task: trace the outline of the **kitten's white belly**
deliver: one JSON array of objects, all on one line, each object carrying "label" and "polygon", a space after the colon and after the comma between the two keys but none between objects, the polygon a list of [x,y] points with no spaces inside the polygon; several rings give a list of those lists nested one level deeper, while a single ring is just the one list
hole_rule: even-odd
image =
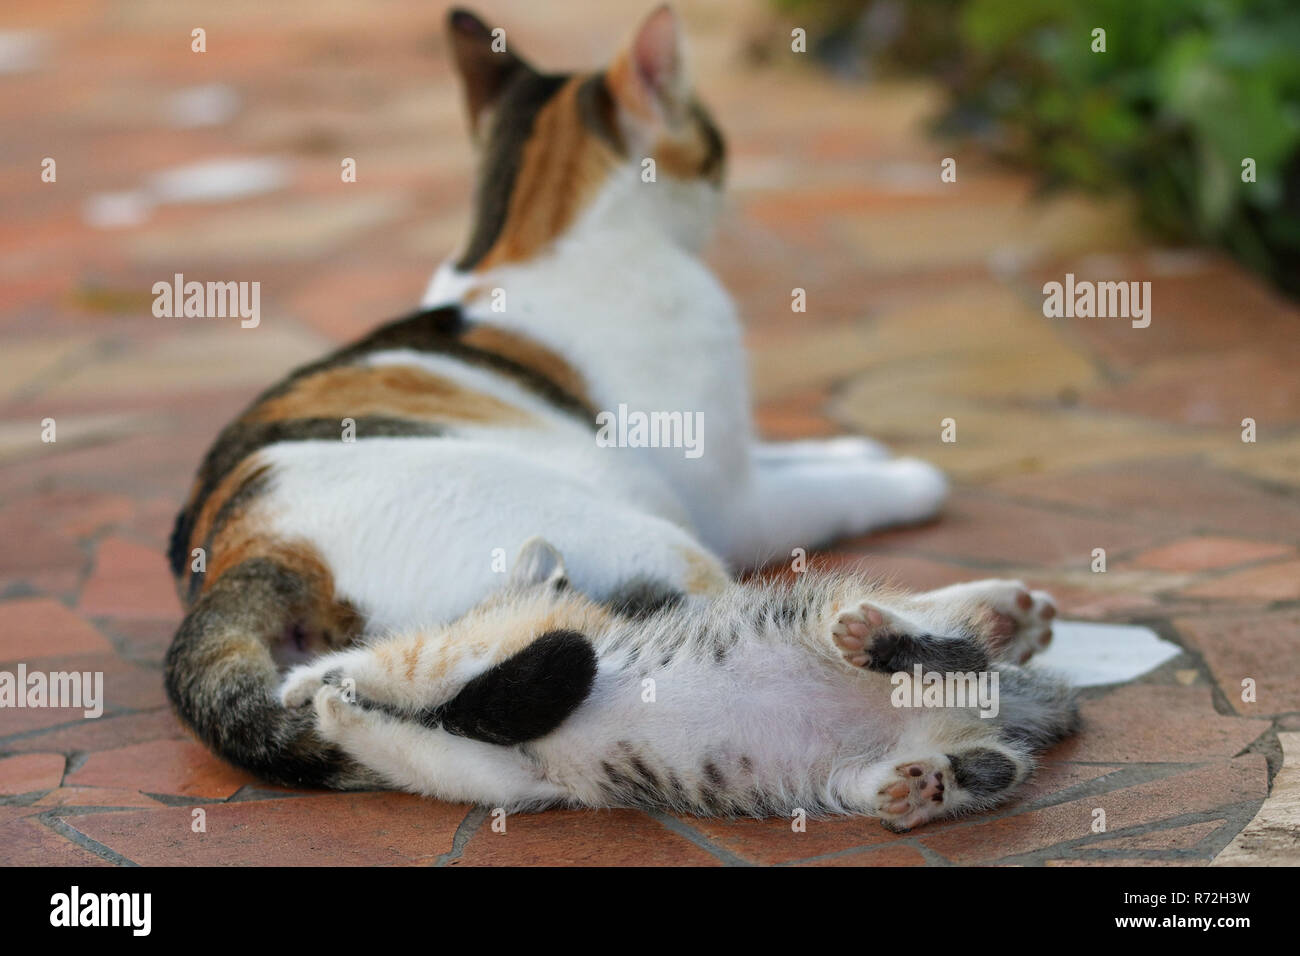
[{"label": "kitten's white belly", "polygon": [[629,748],[661,777],[669,772],[681,781],[698,781],[706,761],[730,787],[805,801],[805,806],[828,800],[827,784],[834,769],[845,761],[876,760],[886,753],[903,731],[903,713],[890,705],[887,685],[881,682],[880,692],[867,692],[861,681],[880,680],[874,675],[861,678],[836,671],[798,645],[742,641],[720,664],[710,656],[685,659],[664,670],[629,668],[603,659],[590,696],[556,731],[532,745],[549,779],[583,800],[599,804],[603,761],[617,763]]},{"label": "kitten's white belly", "polygon": [[496,434],[506,446],[460,438],[373,438],[353,443],[316,441],[272,445],[260,454],[273,470],[265,510],[275,537],[311,542],[333,572],[337,596],[350,600],[365,614],[371,632],[442,622],[461,615],[505,582],[508,565],[526,539],[541,534],[561,550],[574,586],[599,599],[638,575],[672,581],[684,548],[701,549],[689,533],[673,521],[684,519],[670,492],[644,469],[631,473],[620,454],[551,431],[524,430]]}]

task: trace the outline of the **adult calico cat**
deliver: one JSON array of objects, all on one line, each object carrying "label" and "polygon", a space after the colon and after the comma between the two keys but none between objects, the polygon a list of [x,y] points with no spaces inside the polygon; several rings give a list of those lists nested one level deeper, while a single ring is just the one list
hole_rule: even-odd
[{"label": "adult calico cat", "polygon": [[[379,651],[383,635],[428,633],[508,593],[501,560],[538,535],[564,554],[566,584],[605,613],[636,620],[731,593],[730,573],[840,536],[932,516],[947,489],[941,473],[916,459],[893,459],[866,438],[770,444],[755,441],[739,327],[732,301],[698,256],[718,208],[725,156],[722,137],[688,83],[678,22],[665,6],[653,12],[604,71],[556,75],[536,71],[472,14],[454,10],[447,21],[451,48],[465,91],[478,168],[472,225],[463,250],[436,271],[419,312],[380,327],[348,347],[289,374],[224,429],[203,462],[172,539],[170,560],[187,613],[166,659],[168,693],[183,721],[222,756],[272,781],[347,788],[394,780],[322,730],[312,701],[279,697],[286,668],[350,646]],[[576,644],[530,646],[519,634],[474,631],[457,663],[458,703],[438,708],[441,732],[488,753],[550,733],[587,698],[595,656]],[[670,447],[606,447],[596,441],[598,413],[619,409],[688,415],[703,423],[702,455]],[[642,177],[651,158],[657,175]]]}]

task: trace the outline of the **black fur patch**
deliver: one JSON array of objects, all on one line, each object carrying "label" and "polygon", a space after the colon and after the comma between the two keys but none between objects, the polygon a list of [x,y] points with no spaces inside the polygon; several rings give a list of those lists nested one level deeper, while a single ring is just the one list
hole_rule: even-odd
[{"label": "black fur patch", "polygon": [[957,755],[948,755],[955,781],[958,786],[977,796],[987,796],[1006,790],[1014,783],[1016,776],[1016,764],[1003,753],[989,749],[977,749]]},{"label": "black fur patch", "polygon": [[419,717],[426,724],[438,724],[450,733],[495,744],[510,745],[537,739],[553,731],[586,699],[595,677],[597,665],[593,644],[582,634],[569,630],[555,630],[542,635],[524,649],[467,683],[456,697]]},{"label": "black fur patch", "polygon": [[647,578],[637,577],[623,584],[606,602],[610,610],[617,614],[635,619],[643,619],[663,610],[673,608],[685,600],[685,595],[680,591],[664,583]]},{"label": "black fur patch", "polygon": [[512,74],[502,94],[492,110],[491,129],[484,145],[484,157],[476,189],[473,231],[469,243],[456,268],[463,271],[471,270],[486,256],[496,242],[505,224],[516,180],[522,164],[524,150],[539,112],[559,91],[570,77],[563,75],[541,75],[526,66]]},{"label": "black fur patch", "polygon": [[912,670],[919,663],[924,670],[948,673],[980,671],[988,670],[989,665],[987,653],[975,642],[960,638],[941,638],[929,635],[887,633],[876,636],[869,648],[868,668],[879,672],[892,673]]},{"label": "black fur patch", "polygon": [[723,171],[722,167],[725,159],[725,142],[719,130],[702,106],[697,103],[691,103],[691,115],[700,126],[707,145],[707,151],[700,167],[700,175],[720,180]]},{"label": "black fur patch", "polygon": [[600,138],[619,155],[625,155],[625,147],[617,119],[617,108],[603,74],[594,74],[582,82],[577,91],[576,101],[582,123],[591,132]]}]

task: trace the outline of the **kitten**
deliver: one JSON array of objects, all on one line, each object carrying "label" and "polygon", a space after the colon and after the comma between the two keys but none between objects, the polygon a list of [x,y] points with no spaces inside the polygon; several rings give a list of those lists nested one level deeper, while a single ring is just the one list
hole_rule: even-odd
[{"label": "kitten", "polygon": [[[544,536],[565,554],[572,587],[598,604],[626,609],[649,600],[685,600],[732,593],[729,574],[836,538],[935,515],[947,490],[940,472],[917,460],[893,459],[867,438],[769,444],[755,441],[739,322],[727,294],[698,256],[720,202],[726,148],[706,109],[691,92],[677,20],[666,6],[649,15],[607,70],[569,74],[540,73],[512,51],[495,50],[492,31],[471,14],[454,10],[447,21],[453,59],[463,83],[478,164],[472,229],[463,250],[436,272],[420,309],[293,373],[264,393],[220,434],[204,461],[172,536],[170,562],[187,612],[166,658],[166,687],[181,720],[221,756],[269,780],[292,785],[348,787],[372,785],[378,777],[356,753],[319,734],[311,707],[284,708],[276,694],[285,669],[377,633],[419,633],[461,617],[502,588],[504,560],[532,536]],[[706,439],[701,457],[670,447],[598,447],[595,418],[622,405],[634,411],[698,414]],[[479,632],[482,658],[499,659],[521,636]],[[642,179],[647,159],[655,160],[655,181]]]},{"label": "kitten", "polygon": [[[389,785],[443,798],[515,809],[551,805],[656,807],[695,814],[772,815],[847,813],[877,816],[894,829],[908,829],[932,819],[995,806],[1030,774],[1036,754],[1075,730],[1078,715],[1068,686],[1047,674],[1017,666],[1050,641],[1051,598],[1013,581],[982,581],[912,596],[849,576],[803,574],[795,587],[734,584],[707,598],[661,602],[658,608],[606,608],[577,593],[569,584],[558,553],[539,538],[525,544],[507,588],[453,624],[381,637],[294,669],[281,690],[286,707],[315,711],[321,736],[376,772]],[[892,675],[916,673],[997,677],[992,698],[936,699],[935,709],[904,709]]]}]

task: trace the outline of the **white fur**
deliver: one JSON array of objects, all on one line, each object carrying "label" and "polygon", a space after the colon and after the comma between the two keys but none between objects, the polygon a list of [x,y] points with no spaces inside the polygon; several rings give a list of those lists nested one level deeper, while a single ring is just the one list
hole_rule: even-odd
[{"label": "white fur", "polygon": [[[1015,784],[995,794],[964,793],[950,768],[950,754],[994,748],[1016,765],[1016,784],[1032,769],[1033,753],[999,738],[1000,722],[979,717],[973,707],[909,710],[892,706],[890,676],[852,666],[836,644],[834,626],[845,608],[874,607],[890,621],[890,633],[944,633],[971,617],[975,603],[1005,609],[1016,621],[1011,647],[1019,647],[1040,626],[1046,596],[1027,612],[1016,605],[1020,582],[993,580],[913,597],[883,594],[851,579],[814,577],[795,590],[810,614],[797,620],[781,617],[779,592],[759,585],[736,585],[720,596],[643,620],[615,619],[589,635],[599,662],[593,687],[581,705],[553,732],[524,746],[506,747],[469,741],[406,717],[449,700],[490,662],[463,653],[452,668],[431,666],[445,648],[461,648],[475,625],[457,624],[416,636],[422,657],[413,677],[397,678],[386,664],[413,636],[394,635],[394,654],[381,654],[383,642],[333,654],[291,673],[281,697],[288,707],[314,700],[320,733],[395,786],[439,797],[518,809],[561,802],[592,807],[655,801],[684,811],[751,813],[831,812],[875,815],[902,827],[998,803]],[[610,792],[611,765],[628,773],[631,757],[652,773],[655,784],[635,793]],[[1031,706],[1023,693],[1003,694],[1004,720],[1025,720]],[[533,560],[527,544],[519,563],[552,583],[564,572],[552,562]],[[349,677],[366,707],[352,702],[325,678],[328,673]],[[905,805],[895,805],[887,789],[902,779],[913,791]],[[924,787],[933,777],[947,785],[942,801]],[[914,781],[897,768],[923,765],[926,778]]]},{"label": "white fur", "polygon": [[[631,410],[702,412],[707,451],[700,459],[687,459],[679,449],[608,449],[611,456],[633,452],[664,477],[678,497],[700,539],[734,567],[751,567],[839,537],[933,516],[946,497],[946,481],[935,468],[913,459],[888,460],[881,446],[864,438],[764,445],[754,442],[746,359],[733,303],[696,253],[717,203],[716,191],[703,184],[643,183],[632,174],[613,178],[579,222],[547,254],[523,264],[507,265],[470,279],[445,266],[434,276],[424,304],[440,304],[471,289],[505,291],[505,312],[494,312],[486,303],[469,310],[474,317],[534,337],[567,357],[583,373],[593,405],[605,411],[626,403]],[[665,226],[666,211],[686,212],[672,229]],[[666,202],[663,190],[681,191]]]},{"label": "white fur", "polygon": [[[689,459],[680,448],[600,448],[587,425],[555,411],[505,377],[438,356],[400,350],[370,356],[369,363],[419,366],[508,401],[537,418],[532,427],[456,427],[454,437],[291,442],[263,450],[272,481],[265,510],[277,536],[313,543],[333,572],[336,593],[361,609],[373,634],[435,626],[456,619],[503,586],[500,559],[534,535],[546,536],[564,554],[573,586],[599,601],[638,577],[684,591],[698,586],[699,561],[748,568],[830,540],[935,514],[947,489],[941,473],[918,460],[890,459],[879,444],[855,438],[765,445],[755,442],[740,325],[727,293],[697,256],[719,199],[712,186],[674,182],[642,183],[631,164],[611,179],[578,222],[546,252],[529,261],[467,276],[444,264],[431,283],[423,304],[442,305],[479,293],[465,312],[475,320],[518,331],[561,353],[580,374],[595,409],[703,413],[704,455]],[[374,719],[337,701],[337,687],[311,685],[323,733],[391,782],[452,799],[585,800],[593,784],[565,754],[591,755],[627,733],[652,736],[671,754],[714,745],[761,753],[767,789],[813,805],[869,812],[874,799],[850,780],[865,761],[884,759],[902,731],[891,707],[864,704],[857,678],[797,646],[756,641],[742,646],[725,670],[704,663],[663,674],[658,705],[647,706],[604,659],[591,699],[543,746],[560,779],[539,780],[513,751],[399,723],[375,732]],[[850,755],[839,743],[843,735],[859,738],[870,723],[874,740]],[[493,311],[494,290],[504,290],[505,311]]]},{"label": "white fur", "polygon": [[[457,437],[287,443],[262,451],[274,477],[267,513],[277,535],[308,540],[320,550],[334,572],[337,594],[359,605],[375,629],[416,626],[459,616],[500,586],[492,555],[512,554],[527,537],[543,534],[564,552],[576,586],[598,597],[637,576],[684,588],[687,572],[683,551],[710,551],[731,568],[748,568],[833,539],[932,515],[944,500],[945,482],[939,471],[914,459],[888,459],[879,444],[855,438],[765,445],[754,442],[745,357],[736,312],[725,291],[695,254],[717,199],[712,187],[674,182],[642,183],[630,168],[610,181],[577,224],[547,254],[469,277],[444,264],[432,280],[425,305],[443,304],[474,290],[505,290],[505,312],[492,311],[490,294],[465,311],[474,319],[523,333],[562,354],[580,372],[595,408],[703,413],[704,455],[689,459],[680,448],[598,448],[591,429],[552,408],[507,377],[442,356],[400,349],[371,355],[367,363],[414,365],[509,402],[539,419],[538,427],[458,427]],[[357,523],[357,502],[366,502],[366,521]]]}]

